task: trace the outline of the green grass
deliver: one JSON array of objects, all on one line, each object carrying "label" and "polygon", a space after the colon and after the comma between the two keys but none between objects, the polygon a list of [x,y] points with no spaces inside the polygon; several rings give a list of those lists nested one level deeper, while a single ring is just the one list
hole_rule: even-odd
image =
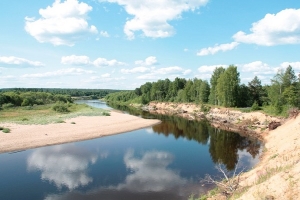
[{"label": "green grass", "polygon": [[85,104],[71,104],[68,108],[70,112],[66,113],[58,113],[52,109],[53,103],[48,105],[36,105],[31,107],[31,109],[24,107],[9,108],[7,109],[1,110],[0,123],[6,123],[10,122],[20,124],[45,124],[56,123],[59,121],[63,121],[67,119],[74,118],[80,116],[106,116],[110,115],[109,111],[102,109],[91,107]]},{"label": "green grass", "polygon": [[2,132],[5,133],[10,133],[10,129],[8,128],[3,128]]},{"label": "green grass", "polygon": [[2,131],[4,133],[10,133],[10,129],[8,128],[0,127],[0,131]]}]

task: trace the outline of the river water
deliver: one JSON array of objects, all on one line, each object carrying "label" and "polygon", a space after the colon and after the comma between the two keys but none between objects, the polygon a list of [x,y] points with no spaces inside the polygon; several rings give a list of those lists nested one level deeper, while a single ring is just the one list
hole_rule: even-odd
[{"label": "river water", "polygon": [[[161,119],[162,123],[154,126],[117,135],[79,142],[32,149],[20,152],[0,154],[0,199],[25,200],[43,199],[48,200],[72,200],[81,199],[90,200],[103,199],[107,200],[138,199],[148,200],[153,199],[171,199],[176,200],[187,199],[192,194],[198,194],[204,192],[212,186],[204,185],[199,181],[207,174],[218,175],[215,165],[219,162],[228,170],[234,169],[238,162],[238,167],[249,169],[257,163],[262,144],[257,140],[243,137],[238,134],[215,129],[206,122],[191,121],[181,118],[169,116],[150,115],[144,112],[127,110],[127,112],[144,117]],[[96,107],[107,106],[101,102],[96,101],[90,102],[85,102]]]}]

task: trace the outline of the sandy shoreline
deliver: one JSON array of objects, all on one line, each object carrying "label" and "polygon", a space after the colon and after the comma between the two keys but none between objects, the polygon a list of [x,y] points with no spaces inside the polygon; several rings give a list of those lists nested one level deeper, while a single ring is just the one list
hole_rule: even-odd
[{"label": "sandy shoreline", "polygon": [[[92,139],[110,135],[118,134],[151,126],[161,122],[158,120],[148,119],[144,119],[134,116],[117,112],[111,112],[111,116],[96,116],[90,117],[83,116],[65,120],[65,123],[42,125],[26,125],[3,123],[0,126],[10,128],[11,132],[9,133],[0,133],[0,153],[16,151],[34,148],[51,145],[73,142]],[[70,123],[75,121],[75,124]]]}]

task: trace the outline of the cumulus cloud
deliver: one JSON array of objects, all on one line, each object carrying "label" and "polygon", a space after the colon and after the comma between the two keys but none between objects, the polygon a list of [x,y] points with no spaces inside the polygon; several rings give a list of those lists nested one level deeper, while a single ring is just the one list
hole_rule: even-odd
[{"label": "cumulus cloud", "polygon": [[39,149],[33,152],[29,157],[27,162],[28,170],[33,171],[37,170],[41,171],[41,179],[46,180],[50,182],[55,184],[59,189],[65,186],[71,190],[73,190],[80,186],[84,186],[89,184],[93,179],[87,175],[87,169],[90,164],[94,164],[97,159],[97,155],[91,153],[85,150],[74,145],[60,145],[62,146],[57,146]]},{"label": "cumulus cloud", "polygon": [[204,48],[200,50],[197,54],[198,56],[202,56],[211,55],[215,54],[220,51],[224,51],[223,52],[231,50],[237,47],[240,44],[237,42],[232,42],[232,43],[216,45],[213,47]]},{"label": "cumulus cloud", "polygon": [[125,63],[114,60],[116,59],[108,60],[105,58],[98,58],[92,62],[88,56],[81,56],[73,55],[69,56],[63,56],[61,59],[61,63],[67,65],[74,65],[79,66],[77,65],[84,66],[93,66],[97,67],[114,66],[121,66],[126,65]]},{"label": "cumulus cloud", "polygon": [[290,65],[293,69],[298,70],[300,70],[300,62],[283,62],[283,64],[282,62],[280,66],[283,68],[286,68]]},{"label": "cumulus cloud", "polygon": [[252,28],[250,30],[251,33],[248,34],[242,31],[237,32],[233,37],[236,42],[258,44],[256,45],[270,46],[282,44],[300,44],[300,9],[286,9],[281,11],[276,14],[268,14],[262,19],[252,24]]},{"label": "cumulus cloud", "polygon": [[68,69],[63,69],[51,72],[40,73],[32,74],[27,74],[20,76],[23,78],[39,78],[54,77],[70,75],[76,75],[89,74],[93,74],[97,72],[95,72],[90,70],[86,70],[79,68],[66,68]]},{"label": "cumulus cloud", "polygon": [[225,68],[223,67],[228,65],[203,65],[199,67],[198,70],[200,73],[210,73],[212,74],[215,69],[215,68],[220,67],[221,67]]},{"label": "cumulus cloud", "polygon": [[199,72],[201,73],[195,76],[198,78],[207,80],[211,78],[211,74],[212,75],[214,70],[216,69],[214,68],[221,67],[225,68],[229,65],[219,64],[221,65],[203,65],[198,68],[198,72]]},{"label": "cumulus cloud", "polygon": [[134,67],[136,68],[128,69],[121,69],[121,73],[126,74],[139,73],[143,73],[148,72],[152,69],[145,67]]},{"label": "cumulus cloud", "polygon": [[110,78],[112,76],[108,73],[104,73],[106,74],[102,74],[101,77],[104,78]]},{"label": "cumulus cloud", "polygon": [[273,68],[267,64],[262,62],[263,61],[255,61],[253,62],[241,65],[242,71],[245,72],[251,72],[255,75],[264,74],[272,74],[276,73],[276,69],[278,68]]},{"label": "cumulus cloud", "polygon": [[97,58],[94,62],[93,60],[93,65],[97,67],[108,66],[118,66],[125,65],[125,63],[121,62],[118,61],[114,59],[112,60],[108,60],[104,58]]},{"label": "cumulus cloud", "polygon": [[38,61],[31,61],[24,58],[14,57],[15,56],[10,56],[8,57],[0,57],[0,67],[40,67],[44,66],[44,64]]},{"label": "cumulus cloud", "polygon": [[53,4],[44,9],[40,9],[39,13],[41,17],[38,19],[27,17],[25,19],[25,30],[32,36],[37,40],[42,43],[51,43],[54,45],[64,45],[73,46],[75,42],[89,35],[99,33],[96,27],[92,25],[90,26],[87,21],[87,15],[92,9],[92,7],[85,3],[81,2],[79,4],[78,0],[66,0],[62,2],[60,0],[56,0]]},{"label": "cumulus cloud", "polygon": [[159,79],[162,74],[164,78],[167,75],[175,75],[177,76],[182,75],[186,75],[192,72],[188,68],[187,70],[182,68],[178,66],[170,66],[172,67],[158,68],[153,67],[149,73],[142,75],[138,76],[137,79],[150,80],[155,80]]},{"label": "cumulus cloud", "polygon": [[150,56],[148,57],[144,60],[141,60],[135,61],[135,64],[140,65],[144,65],[149,66],[157,64],[157,58],[154,56]]},{"label": "cumulus cloud", "polygon": [[110,36],[107,31],[100,31],[100,35],[103,37],[110,37]]},{"label": "cumulus cloud", "polygon": [[127,35],[128,39],[135,39],[135,31],[142,31],[144,36],[154,38],[161,38],[168,37],[172,36],[175,32],[174,27],[169,24],[169,21],[180,18],[183,12],[192,11],[199,8],[200,6],[204,6],[209,1],[207,0],[149,0],[138,1],[136,0],[98,0],[101,2],[105,2],[116,3],[124,7],[125,10],[128,14],[133,16],[133,18],[127,20],[124,29],[124,33]]}]

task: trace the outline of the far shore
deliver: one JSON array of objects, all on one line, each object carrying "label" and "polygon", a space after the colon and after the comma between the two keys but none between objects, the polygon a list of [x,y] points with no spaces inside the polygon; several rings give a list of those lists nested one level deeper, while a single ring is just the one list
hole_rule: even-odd
[{"label": "far shore", "polygon": [[111,111],[109,116],[82,116],[65,120],[65,123],[58,123],[43,125],[24,125],[9,123],[0,123],[0,126],[11,129],[11,133],[4,133],[0,132],[0,153],[18,151],[40,147],[59,144],[88,140],[92,139],[131,131],[151,126],[160,123],[160,120],[150,119],[145,119],[127,114]]}]

